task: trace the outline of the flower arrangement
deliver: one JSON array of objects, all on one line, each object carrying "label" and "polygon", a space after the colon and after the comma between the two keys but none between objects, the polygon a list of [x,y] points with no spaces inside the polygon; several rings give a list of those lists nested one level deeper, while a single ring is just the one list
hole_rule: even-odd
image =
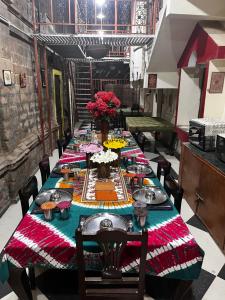
[{"label": "flower arrangement", "polygon": [[106,150],[108,151],[103,151],[96,153],[90,158],[92,162],[100,164],[102,163],[106,164],[110,163],[114,161],[118,158],[118,154],[114,152],[110,151],[112,150]]},{"label": "flower arrangement", "polygon": [[95,153],[103,151],[103,147],[101,145],[94,143],[90,143],[86,144],[81,144],[79,147],[80,152],[89,153]]},{"label": "flower arrangement", "polygon": [[114,139],[106,140],[103,144],[106,148],[111,149],[120,149],[126,146],[127,144],[127,143],[124,139],[118,138],[119,139]]},{"label": "flower arrangement", "polygon": [[86,107],[95,119],[108,120],[111,118],[115,117],[117,113],[116,109],[120,107],[121,102],[120,101],[113,92],[109,91],[110,92],[100,91],[95,94],[95,101],[88,102],[86,106]]}]

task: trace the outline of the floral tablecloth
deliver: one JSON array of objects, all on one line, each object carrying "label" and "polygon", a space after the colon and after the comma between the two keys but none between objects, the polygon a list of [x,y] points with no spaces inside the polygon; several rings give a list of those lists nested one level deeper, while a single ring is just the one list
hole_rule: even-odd
[{"label": "floral tablecloth", "polygon": [[[85,155],[72,150],[66,149],[59,161],[60,163],[69,162],[77,162],[83,170],[78,181],[72,178],[65,182],[62,177],[52,173],[41,190],[52,188],[65,188],[73,192],[73,199],[69,220],[61,220],[57,214],[51,222],[44,221],[42,214],[31,214],[32,207],[20,223],[4,251],[6,261],[19,268],[23,268],[33,265],[40,265],[48,268],[67,269],[71,269],[76,268],[76,245],[74,235],[81,215],[93,215],[93,214],[107,211],[122,215],[133,214],[132,197],[124,201],[120,201],[116,206],[114,202],[107,202],[103,203],[99,202],[89,203],[82,202],[81,197],[86,169]],[[192,280],[198,277],[200,272],[204,254],[189,231],[186,225],[174,207],[172,210],[162,211],[149,211],[146,225],[149,234],[146,269],[146,273],[153,275]],[[122,265],[124,272],[129,272],[135,270],[139,263],[136,245],[128,244]],[[133,154],[136,154],[137,160],[142,163],[149,163],[140,149],[137,147],[124,148],[121,155],[129,157]],[[87,262],[92,269],[98,268],[100,261],[98,254],[90,251],[87,254]],[[156,177],[149,180],[159,187],[160,183]],[[134,221],[134,230],[140,230],[140,229]],[[73,139],[70,143],[74,143]]]}]

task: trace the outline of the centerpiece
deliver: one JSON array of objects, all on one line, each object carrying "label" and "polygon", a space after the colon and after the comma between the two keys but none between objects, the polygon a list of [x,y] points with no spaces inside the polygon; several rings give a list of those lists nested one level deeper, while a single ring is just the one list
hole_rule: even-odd
[{"label": "centerpiece", "polygon": [[106,140],[107,140],[109,128],[109,122],[111,118],[115,118],[117,114],[117,108],[119,108],[121,103],[114,93],[110,91],[108,92],[103,91],[99,91],[94,95],[95,100],[87,103],[86,109],[87,108],[88,109],[92,116],[95,120],[100,122],[101,131],[102,137],[102,143]]},{"label": "centerpiece", "polygon": [[109,178],[110,176],[110,164],[116,160],[118,159],[118,154],[109,150],[105,151],[102,151],[94,154],[90,159],[92,162],[97,164],[97,174],[98,178]]},{"label": "centerpiece", "polygon": [[120,138],[116,138],[108,140],[107,140],[103,143],[104,147],[105,147],[112,150],[113,152],[117,153],[118,157],[118,162],[117,166],[119,166],[121,155],[121,149],[125,147],[126,145],[127,147],[127,143],[124,139]]},{"label": "centerpiece", "polygon": [[103,147],[101,145],[94,143],[89,143],[87,144],[81,144],[79,147],[80,152],[86,153],[86,164],[87,168],[90,168],[91,167],[90,162],[90,158],[92,154],[97,153],[103,151]]}]

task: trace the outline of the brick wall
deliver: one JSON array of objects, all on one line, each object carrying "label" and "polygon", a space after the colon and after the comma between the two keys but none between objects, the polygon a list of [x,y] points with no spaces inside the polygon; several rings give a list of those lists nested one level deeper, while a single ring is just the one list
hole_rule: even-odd
[{"label": "brick wall", "polygon": [[[26,33],[32,33],[32,20],[31,1],[25,0],[4,1],[0,0],[0,17],[6,18],[6,22],[0,20],[0,215],[4,212],[11,203],[17,200],[18,196],[18,191],[23,185],[29,177],[37,171],[39,162],[43,154],[43,148],[39,140],[40,132],[39,115],[36,85],[35,64],[34,59],[33,42]],[[46,153],[50,153],[49,145],[48,118],[46,101],[45,96],[45,89],[43,89],[43,111],[45,126],[45,141]],[[5,86],[3,77],[3,70],[11,70],[12,86]],[[53,145],[57,135],[57,126],[52,110]],[[22,88],[20,85],[20,74],[26,73],[26,87]],[[50,84],[52,79],[51,76],[53,66],[50,66],[48,71]],[[50,107],[53,107],[52,93],[50,93],[52,103]],[[11,1],[13,4],[8,5]],[[41,65],[43,66],[42,60]]]}]

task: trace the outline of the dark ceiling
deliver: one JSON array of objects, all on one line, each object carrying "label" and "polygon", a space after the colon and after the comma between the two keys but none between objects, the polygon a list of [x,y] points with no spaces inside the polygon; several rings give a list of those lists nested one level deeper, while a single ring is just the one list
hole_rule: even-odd
[{"label": "dark ceiling", "polygon": [[93,63],[92,67],[93,69],[93,78],[98,79],[104,78],[105,79],[129,79],[130,75],[130,70],[129,65],[128,63],[118,62],[96,62],[98,63]]}]

